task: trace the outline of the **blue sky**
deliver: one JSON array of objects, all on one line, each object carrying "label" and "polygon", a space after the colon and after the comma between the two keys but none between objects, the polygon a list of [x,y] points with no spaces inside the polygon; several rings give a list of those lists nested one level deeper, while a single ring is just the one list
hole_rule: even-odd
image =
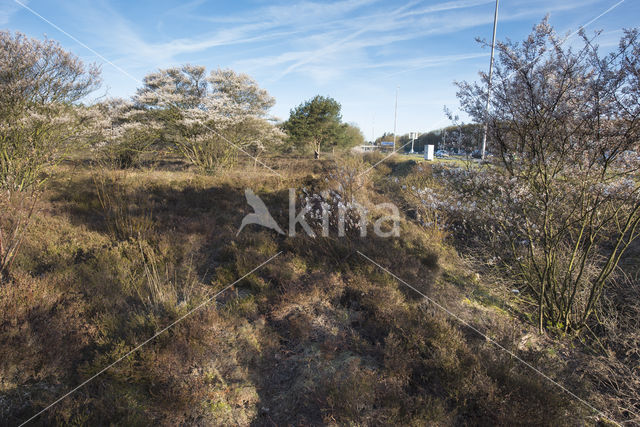
[{"label": "blue sky", "polygon": [[[41,38],[46,34],[85,60],[102,64],[104,85],[96,95],[131,97],[144,74],[156,69],[184,63],[200,64],[212,69],[220,67],[248,73],[277,99],[272,114],[286,120],[290,109],[317,94],[333,97],[343,105],[343,120],[359,125],[367,138],[393,129],[395,91],[398,86],[398,133],[432,130],[449,124],[443,112],[443,105],[457,111],[454,80],[475,80],[480,69],[488,70],[489,50],[483,49],[474,41],[475,37],[491,39],[495,1],[488,0],[379,1],[375,0],[303,1],[168,1],[83,0],[62,2],[46,0],[20,1],[134,77],[127,76],[66,35],[11,0],[0,0],[0,27]],[[620,0],[501,0],[497,39],[522,40],[547,13],[551,22],[560,33],[574,31],[616,4]],[[588,26],[587,30],[603,30],[599,43],[604,50],[615,47],[623,29],[639,25],[640,1],[626,0]],[[577,42],[577,35],[566,43]]]}]

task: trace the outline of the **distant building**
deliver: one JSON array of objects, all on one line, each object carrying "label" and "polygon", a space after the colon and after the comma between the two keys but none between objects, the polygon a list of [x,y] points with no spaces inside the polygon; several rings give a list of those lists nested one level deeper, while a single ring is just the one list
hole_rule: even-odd
[{"label": "distant building", "polygon": [[379,147],[373,144],[364,144],[354,147],[353,147],[352,151],[361,153],[364,152],[369,152],[377,150]]}]

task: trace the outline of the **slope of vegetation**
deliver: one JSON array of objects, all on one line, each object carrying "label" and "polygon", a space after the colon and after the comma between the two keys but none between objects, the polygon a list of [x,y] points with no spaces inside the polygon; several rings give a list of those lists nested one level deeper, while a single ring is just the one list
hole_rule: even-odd
[{"label": "slope of vegetation", "polygon": [[[2,288],[3,349],[2,374],[2,417],[9,425],[24,420],[56,399],[275,254],[282,254],[37,418],[38,423],[158,423],[241,424],[392,423],[396,424],[509,423],[566,424],[591,415],[510,357],[357,254],[358,250],[390,268],[426,295],[443,304],[515,352],[525,324],[514,323],[498,304],[479,293],[477,280],[437,232],[429,232],[403,219],[400,239],[309,237],[303,233],[291,239],[253,226],[236,237],[237,226],[246,212],[243,190],[248,187],[261,196],[279,222],[286,222],[289,186],[319,191],[327,184],[322,177],[341,173],[332,159],[317,163],[288,163],[282,160],[277,169],[286,179],[245,166],[223,177],[200,176],[188,170],[171,171],[158,167],[129,171],[89,169],[79,161],[62,164],[41,200],[14,268],[13,283]],[[571,376],[569,367],[544,347],[524,347],[521,356],[557,375]],[[376,203],[388,197],[371,186],[396,175],[388,169],[388,175],[376,171],[366,196]]]}]

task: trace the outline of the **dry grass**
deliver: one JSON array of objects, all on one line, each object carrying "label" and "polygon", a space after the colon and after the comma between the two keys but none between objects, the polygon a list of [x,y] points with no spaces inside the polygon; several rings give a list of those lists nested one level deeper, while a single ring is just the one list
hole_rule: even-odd
[{"label": "dry grass", "polygon": [[[481,311],[464,302],[474,287],[473,275],[439,235],[404,217],[399,238],[352,237],[311,238],[303,234],[291,239],[252,225],[236,237],[236,229],[247,212],[243,189],[248,187],[261,196],[278,222],[285,224],[288,213],[288,187],[322,188],[326,172],[337,168],[332,159],[315,162],[299,159],[275,158],[265,160],[284,177],[242,164],[221,176],[201,176],[191,171],[159,166],[129,171],[92,170],[80,164],[59,166],[26,235],[23,251],[16,258],[12,282],[0,288],[2,360],[0,367],[0,418],[10,425],[25,419],[212,295],[280,250],[283,255],[239,283],[204,310],[198,311],[41,416],[41,424],[196,424],[200,425],[349,424],[446,425],[455,424],[574,424],[593,422],[588,413],[474,334],[446,316],[385,273],[357,255],[357,249],[388,266],[427,295],[457,311],[466,320],[495,328],[491,335],[515,350],[521,334],[517,327],[495,327],[514,320],[491,308]],[[544,349],[523,352],[521,356],[554,374],[570,377],[565,363],[548,357]],[[378,170],[362,188],[369,203],[393,200],[384,190],[385,174]],[[387,174],[407,172],[394,166]],[[363,168],[358,159],[348,167]]]}]

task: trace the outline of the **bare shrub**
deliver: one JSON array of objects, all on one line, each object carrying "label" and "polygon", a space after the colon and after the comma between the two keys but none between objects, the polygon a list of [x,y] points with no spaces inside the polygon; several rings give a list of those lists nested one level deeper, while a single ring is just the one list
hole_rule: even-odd
[{"label": "bare shrub", "polygon": [[308,209],[307,221],[316,234],[328,237],[332,233],[342,236],[356,237],[365,235],[367,230],[367,221],[370,214],[370,203],[368,199],[371,181],[366,173],[367,166],[360,155],[346,154],[336,158],[335,163],[330,164],[324,172],[325,177],[323,181],[312,182],[312,188],[303,187],[299,200],[300,204]]},{"label": "bare shrub", "polygon": [[616,287],[608,289],[603,298],[604,310],[597,320],[590,321],[589,333],[585,341],[591,348],[595,355],[584,357],[584,373],[600,393],[599,398],[603,400],[602,407],[606,406],[619,420],[623,420],[631,425],[640,423],[640,396],[637,391],[640,390],[640,372],[637,368],[640,357],[640,333],[638,326],[640,319],[640,278],[637,273],[633,276],[629,276]]},{"label": "bare shrub", "polygon": [[363,161],[371,165],[374,165],[379,163],[385,158],[384,154],[379,151],[370,151],[372,152],[367,152],[363,154]]},{"label": "bare shrub", "polygon": [[186,272],[179,272],[174,263],[169,262],[146,241],[139,239],[137,243],[140,250],[141,271],[132,282],[135,291],[140,301],[149,309],[173,308],[182,303],[188,303],[194,295],[199,282],[191,264],[187,265]]},{"label": "bare shrub", "polygon": [[336,158],[335,167],[331,169],[328,175],[329,183],[349,201],[361,198],[367,191],[372,183],[368,172],[369,166],[364,161],[361,155],[346,154]]},{"label": "bare shrub", "polygon": [[25,193],[0,192],[0,211],[2,215],[0,218],[0,285],[9,279],[11,268],[16,257],[24,240],[28,226],[33,216],[38,198],[37,192],[29,194]]},{"label": "bare shrub", "polygon": [[194,165],[201,171],[205,173],[211,173],[215,171],[227,170],[236,165],[238,157],[237,149],[234,148],[221,138],[216,135],[206,135],[202,137],[195,136],[188,140],[180,140],[176,142],[176,150],[189,162]]},{"label": "bare shrub", "polygon": [[125,240],[131,239],[144,238],[153,230],[153,221],[152,212],[145,194],[130,188],[127,184],[123,174],[103,172],[94,174],[93,179],[97,195],[108,231],[115,238]]},{"label": "bare shrub", "polygon": [[407,206],[406,210],[412,213],[416,221],[425,227],[437,230],[443,230],[448,223],[446,216],[447,210],[444,205],[445,201],[444,192],[448,190],[443,185],[433,178],[430,165],[422,164],[416,166],[409,176],[396,186],[402,195]]}]

